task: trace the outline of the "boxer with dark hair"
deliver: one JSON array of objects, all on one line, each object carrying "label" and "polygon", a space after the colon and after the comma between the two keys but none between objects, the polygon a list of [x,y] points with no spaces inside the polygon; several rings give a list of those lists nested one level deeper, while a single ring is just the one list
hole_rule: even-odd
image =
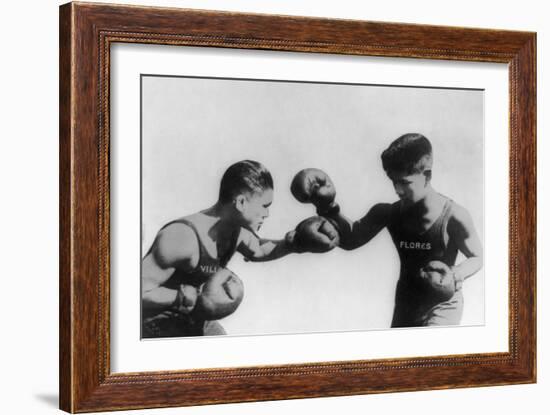
[{"label": "boxer with dark hair", "polygon": [[[292,185],[293,192],[299,201],[313,203],[317,208],[317,213],[328,218],[337,227],[342,248],[348,250],[356,249],[366,244],[384,228],[388,229],[400,257],[400,276],[397,285],[392,327],[406,327],[440,325],[456,325],[460,323],[463,309],[462,285],[464,280],[477,272],[483,266],[482,247],[471,217],[467,210],[447,197],[437,192],[431,185],[433,158],[432,145],[424,135],[412,133],[398,137],[382,154],[382,165],[400,200],[394,203],[381,203],[372,207],[364,217],[354,222],[343,216],[335,200],[336,192],[333,183],[325,173],[316,169],[307,169],[296,175]],[[465,255],[465,260],[456,265],[458,251]]]},{"label": "boxer with dark hair", "polygon": [[218,201],[211,207],[197,213],[169,222],[158,233],[150,249],[142,260],[141,274],[142,282],[142,337],[169,337],[226,334],[220,324],[212,322],[233,313],[242,299],[242,284],[238,278],[224,267],[237,250],[249,261],[268,261],[282,257],[292,252],[319,252],[331,249],[337,244],[331,242],[336,234],[324,218],[314,218],[300,225],[280,240],[261,239],[257,233],[268,216],[273,197],[273,179],[268,170],[256,161],[244,160],[229,167],[224,174],[221,181]]}]

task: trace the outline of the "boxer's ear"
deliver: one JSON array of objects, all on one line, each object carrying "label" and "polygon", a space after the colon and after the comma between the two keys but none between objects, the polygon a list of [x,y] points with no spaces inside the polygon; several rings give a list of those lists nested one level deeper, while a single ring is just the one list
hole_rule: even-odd
[{"label": "boxer's ear", "polygon": [[238,211],[242,213],[244,211],[247,200],[246,196],[244,194],[240,194],[235,197],[233,202],[235,207],[237,210]]}]

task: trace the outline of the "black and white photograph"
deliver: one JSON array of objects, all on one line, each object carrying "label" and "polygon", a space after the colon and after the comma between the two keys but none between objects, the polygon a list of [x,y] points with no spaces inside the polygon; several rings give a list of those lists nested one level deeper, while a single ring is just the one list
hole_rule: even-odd
[{"label": "black and white photograph", "polygon": [[484,93],[483,89],[441,88],[428,85],[410,86],[177,76],[141,74],[141,339],[228,335],[257,335],[472,326],[483,325],[485,304],[483,261],[484,221]]},{"label": "black and white photograph", "polygon": [[448,5],[437,0],[380,2],[288,0],[87,0],[83,2],[33,0],[3,4],[3,85],[2,232],[3,271],[2,414],[125,413],[152,415],[224,415],[337,414],[466,415],[487,407],[498,415],[543,414],[550,403],[550,304],[545,295],[550,292],[550,191],[550,120],[546,116],[550,95],[550,28],[546,3],[532,0],[493,3],[468,0]]}]

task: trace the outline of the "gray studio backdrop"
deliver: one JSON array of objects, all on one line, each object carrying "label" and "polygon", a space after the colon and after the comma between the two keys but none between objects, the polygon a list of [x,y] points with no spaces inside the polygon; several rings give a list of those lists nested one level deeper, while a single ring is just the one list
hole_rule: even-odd
[{"label": "gray studio backdrop", "polygon": [[[142,76],[142,255],[147,251],[160,227],[170,220],[199,211],[216,203],[221,175],[230,164],[243,159],[258,160],[271,171],[275,184],[274,199],[269,218],[260,231],[262,237],[279,239],[303,219],[315,214],[314,207],[300,204],[290,195],[289,186],[295,173],[306,167],[316,167],[327,171],[337,187],[337,199],[345,215],[358,220],[374,203],[398,200],[381,166],[380,155],[393,139],[407,132],[420,132],[431,140],[434,150],[433,187],[468,209],[483,242],[484,171],[483,166],[484,118],[483,91],[385,86],[306,83],[271,81]],[[385,229],[367,245],[349,253],[338,249],[326,254],[301,254],[266,263],[245,263],[239,253],[227,265],[242,278],[246,296],[237,311],[221,322],[231,335],[384,329],[390,326],[399,260],[388,233]],[[464,283],[465,305],[462,325],[484,324],[483,270]]]}]

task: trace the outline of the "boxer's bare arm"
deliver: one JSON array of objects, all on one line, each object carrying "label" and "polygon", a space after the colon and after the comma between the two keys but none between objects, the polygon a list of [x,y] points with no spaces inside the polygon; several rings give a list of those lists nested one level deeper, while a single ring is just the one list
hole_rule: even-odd
[{"label": "boxer's bare arm", "polygon": [[474,274],[481,269],[483,262],[483,252],[481,243],[469,212],[464,208],[456,204],[454,204],[452,213],[447,226],[447,230],[449,235],[449,239],[455,242],[458,248],[464,255],[467,258],[459,264],[455,265],[452,269],[455,275],[455,279],[460,282]]},{"label": "boxer's bare arm", "polygon": [[172,305],[177,298],[177,290],[161,286],[172,276],[176,268],[192,270],[197,265],[199,257],[199,247],[197,238],[193,230],[185,224],[172,224],[160,231],[147,255],[142,259],[142,306],[145,311],[163,310]]},{"label": "boxer's bare arm", "polygon": [[246,229],[242,228],[239,238],[237,249],[245,258],[247,260],[253,262],[262,262],[274,260],[282,257],[292,252],[284,239],[280,240],[272,240],[259,238],[258,236]]},{"label": "boxer's bare arm", "polygon": [[336,222],[340,235],[340,247],[346,250],[352,250],[364,245],[377,235],[389,222],[391,208],[391,204],[381,203],[372,207],[364,217],[356,221],[352,221],[341,214],[331,214],[328,218]]}]

